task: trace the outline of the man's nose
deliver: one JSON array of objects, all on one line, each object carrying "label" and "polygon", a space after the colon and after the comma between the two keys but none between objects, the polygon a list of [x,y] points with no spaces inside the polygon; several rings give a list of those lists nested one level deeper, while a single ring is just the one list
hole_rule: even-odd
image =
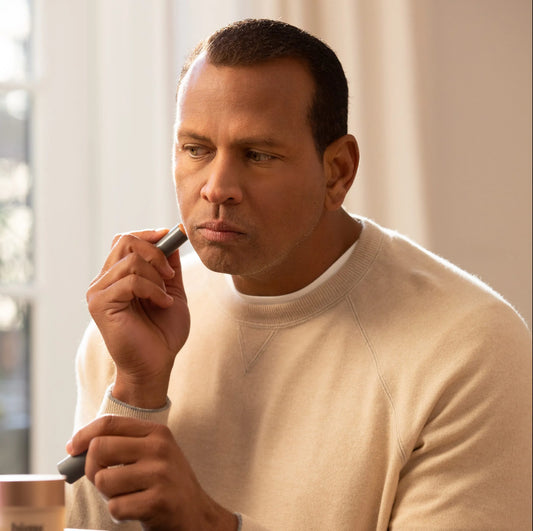
[{"label": "man's nose", "polygon": [[241,202],[242,198],[242,191],[239,180],[239,170],[238,165],[228,156],[217,154],[211,164],[209,165],[207,179],[201,189],[201,197],[212,204],[237,204]]}]

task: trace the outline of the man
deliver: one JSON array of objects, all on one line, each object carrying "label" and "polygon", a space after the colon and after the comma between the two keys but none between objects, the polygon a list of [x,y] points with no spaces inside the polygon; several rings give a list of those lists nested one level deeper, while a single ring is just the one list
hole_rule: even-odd
[{"label": "man", "polygon": [[196,256],[184,259],[183,278],[178,252],[167,258],[153,245],[165,231],[144,231],[118,237],[99,275],[86,294],[93,320],[77,355],[79,394],[76,423],[78,431],[66,446],[70,454],[88,451],[84,478],[70,491],[70,526],[112,529],[116,521],[135,520],[116,528],[253,530],[428,529],[524,529],[530,524],[530,333],[511,307],[481,282],[372,221],[348,215],[341,206],[357,171],[358,150],[355,138],[347,133],[347,85],[339,60],[325,44],[296,28],[276,21],[243,21],[222,29],[195,50],[183,71],[178,88],[175,145],[175,181],[180,212]]}]

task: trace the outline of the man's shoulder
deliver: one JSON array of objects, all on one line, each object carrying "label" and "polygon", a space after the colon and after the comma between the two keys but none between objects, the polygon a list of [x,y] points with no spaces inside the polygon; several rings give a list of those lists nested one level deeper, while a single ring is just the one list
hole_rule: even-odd
[{"label": "man's shoulder", "polygon": [[375,309],[375,314],[390,320],[391,313],[404,319],[412,330],[418,323],[423,330],[432,325],[442,330],[461,321],[468,322],[471,327],[487,327],[487,322],[499,329],[498,322],[506,323],[507,328],[512,322],[514,330],[528,328],[509,302],[504,299],[497,291],[477,277],[399,233],[382,227],[367,220],[367,226],[377,239],[379,234],[380,244],[372,265],[359,288],[359,298],[363,292],[368,303],[368,310]]}]

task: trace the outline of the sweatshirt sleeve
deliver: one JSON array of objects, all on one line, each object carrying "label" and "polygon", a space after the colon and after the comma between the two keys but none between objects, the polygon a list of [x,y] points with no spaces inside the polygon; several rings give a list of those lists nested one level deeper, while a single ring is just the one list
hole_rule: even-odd
[{"label": "sweatshirt sleeve", "polygon": [[[439,379],[440,366],[434,368],[424,385],[438,391],[430,413],[410,450],[400,474],[390,525],[390,529],[484,529],[515,530],[531,528],[531,335],[522,322],[509,312],[500,312],[497,319],[485,322],[483,330],[472,324],[475,320],[466,320],[457,332],[460,342],[449,339],[447,345],[442,345],[442,355],[456,363],[445,379]],[[455,356],[446,354],[455,349]]]},{"label": "sweatshirt sleeve", "polygon": [[74,423],[74,431],[76,431],[96,418],[101,410],[106,391],[114,381],[115,375],[115,365],[106,348],[105,343],[95,323],[91,321],[86,330],[76,354],[76,371],[77,399]]}]

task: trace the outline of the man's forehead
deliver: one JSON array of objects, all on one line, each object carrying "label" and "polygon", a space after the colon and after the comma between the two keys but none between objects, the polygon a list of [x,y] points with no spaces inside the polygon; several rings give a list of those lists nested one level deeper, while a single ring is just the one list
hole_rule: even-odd
[{"label": "man's forehead", "polygon": [[[197,88],[200,81],[204,82],[208,79],[211,84],[217,77],[221,87],[230,82],[233,77],[239,79],[239,83],[246,83],[246,79],[263,79],[267,82],[271,82],[274,75],[277,86],[288,85],[293,86],[295,76],[307,79],[310,95],[314,90],[314,81],[306,64],[298,58],[286,57],[269,59],[253,64],[242,64],[230,65],[213,63],[204,51],[194,60],[181,80],[178,90],[177,98],[182,97],[185,91],[192,86]],[[222,77],[222,73],[227,74]]]},{"label": "man's forehead", "polygon": [[198,134],[210,137],[223,130],[235,141],[243,136],[248,137],[261,138],[264,145],[267,138],[274,138],[278,144],[286,141],[288,135],[312,135],[309,119],[309,110],[312,102],[313,90],[312,80],[306,69],[298,65],[291,59],[278,59],[256,65],[220,66],[213,64],[203,55],[192,64],[190,70],[183,78],[178,95],[176,114],[176,135],[184,137],[182,131],[193,131]]}]

